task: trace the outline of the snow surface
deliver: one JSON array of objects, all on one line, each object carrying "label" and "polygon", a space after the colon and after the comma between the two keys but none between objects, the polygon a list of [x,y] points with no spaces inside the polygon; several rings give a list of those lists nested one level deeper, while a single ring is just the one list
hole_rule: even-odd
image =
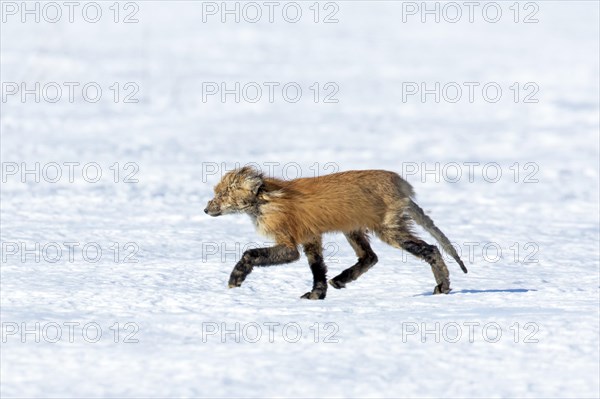
[{"label": "snow surface", "polygon": [[[503,18],[498,24],[486,23],[477,13],[475,23],[420,22],[417,16],[402,23],[402,2],[337,2],[339,24],[312,23],[311,2],[301,2],[305,17],[297,24],[287,23],[277,13],[275,23],[221,23],[216,16],[203,23],[201,2],[137,2],[139,24],[112,23],[111,2],[101,2],[104,18],[94,25],[77,17],[74,23],[23,23],[11,16],[1,26],[1,82],[99,82],[104,94],[97,103],[59,101],[55,103],[10,97],[1,103],[2,167],[71,162],[99,164],[104,174],[98,184],[84,181],[80,165],[71,184],[65,168],[58,184],[3,174],[1,206],[1,318],[2,322],[1,397],[274,397],[599,397],[599,6],[593,1],[537,2],[539,24],[512,23],[511,2],[502,2]],[[418,202],[459,248],[470,271],[465,275],[449,260],[453,293],[432,297],[433,277],[425,264],[373,239],[380,263],[345,290],[330,289],[325,301],[300,300],[313,281],[304,257],[292,264],[255,270],[240,289],[226,289],[229,273],[247,243],[264,243],[246,216],[210,218],[202,212],[225,163],[229,169],[236,163],[276,164],[273,175],[293,177],[299,164],[303,177],[338,170],[373,168],[401,171],[416,189]],[[202,101],[202,82],[298,82],[304,91],[300,102],[287,104],[280,95],[272,102]],[[500,102],[470,101],[402,101],[402,82],[498,82],[504,94]],[[330,278],[355,262],[352,250],[339,234],[325,237]],[[13,253],[12,242],[28,247],[79,242],[71,262],[66,247],[57,263]],[[133,82],[139,86],[138,103],[114,103],[108,86]],[[537,103],[513,103],[509,87],[515,82],[538,84]],[[336,82],[338,103],[312,102],[312,83]],[[457,183],[421,172],[455,162],[463,167]],[[97,243],[104,249],[98,262],[85,261],[80,249],[87,243]],[[483,178],[483,164],[498,163],[503,176],[494,184]],[[82,330],[85,325],[101,327],[102,337],[95,343],[85,341]],[[121,182],[138,165],[137,183]],[[113,183],[113,163],[119,162],[119,183]],[[136,263],[122,262],[137,246]],[[479,162],[470,176],[464,162]],[[119,245],[119,262],[114,261],[114,242]],[[58,326],[63,335],[53,344]],[[76,326],[69,340],[69,322]]]}]

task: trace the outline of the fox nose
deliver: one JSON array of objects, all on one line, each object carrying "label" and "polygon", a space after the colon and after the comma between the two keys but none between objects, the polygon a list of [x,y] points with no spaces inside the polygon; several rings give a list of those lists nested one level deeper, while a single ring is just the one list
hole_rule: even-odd
[{"label": "fox nose", "polygon": [[208,208],[205,208],[204,211],[207,215],[208,213]]}]

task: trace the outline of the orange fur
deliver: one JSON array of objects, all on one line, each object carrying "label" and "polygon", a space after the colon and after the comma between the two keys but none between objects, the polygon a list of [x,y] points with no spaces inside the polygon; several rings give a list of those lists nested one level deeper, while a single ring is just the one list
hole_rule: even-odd
[{"label": "orange fur", "polygon": [[220,204],[238,211],[247,211],[246,204],[252,202],[252,191],[256,190],[255,200],[258,212],[253,215],[258,230],[278,243],[293,246],[305,243],[324,233],[337,231],[348,232],[363,229],[375,230],[386,222],[386,218],[393,218],[407,204],[407,200],[413,195],[412,186],[395,173],[381,170],[347,171],[313,178],[301,178],[287,181],[263,176],[250,167],[227,173],[215,188],[215,201],[220,198]]},{"label": "orange fur", "polygon": [[348,283],[355,280],[377,262],[377,257],[370,247],[366,234],[367,229],[373,231],[381,240],[394,247],[401,248],[430,263],[436,282],[433,294],[450,293],[450,283],[448,270],[437,247],[426,243],[411,232],[412,221],[426,229],[457,262],[466,274],[467,269],[448,239],[444,234],[412,199],[414,195],[412,187],[396,173],[380,170],[349,171],[312,178],[302,178],[289,181],[267,177],[248,166],[225,174],[215,188],[215,197],[208,202],[205,212],[213,217],[229,213],[247,213],[252,217],[259,231],[277,242],[276,246],[246,251],[231,273],[229,287],[239,287],[254,266],[288,263],[297,260],[299,256],[297,246],[302,245],[313,274],[313,290],[301,296],[308,299],[324,299],[327,290],[326,271],[322,253],[322,233],[342,231],[358,256],[358,262],[328,282],[335,288],[343,288]]}]

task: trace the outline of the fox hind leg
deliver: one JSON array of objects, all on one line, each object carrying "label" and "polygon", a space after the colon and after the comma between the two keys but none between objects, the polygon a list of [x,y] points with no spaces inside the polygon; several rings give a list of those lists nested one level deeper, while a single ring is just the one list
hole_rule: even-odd
[{"label": "fox hind leg", "polygon": [[347,283],[355,280],[377,263],[378,259],[376,255],[371,248],[367,236],[363,231],[357,230],[345,234],[346,238],[354,250],[358,258],[357,263],[329,281],[329,284],[338,289],[345,287]]},{"label": "fox hind leg", "polygon": [[434,289],[433,294],[449,293],[451,289],[450,287],[449,272],[442,258],[439,250],[435,245],[431,245],[421,240],[417,239],[402,242],[402,248],[408,252],[426,261],[430,264],[437,285]]},{"label": "fox hind leg", "polygon": [[391,246],[405,250],[415,256],[426,261],[431,267],[436,283],[433,294],[449,293],[451,289],[450,286],[449,273],[446,265],[437,246],[429,244],[415,236],[410,230],[406,224],[401,222],[396,224],[392,227],[384,228],[376,232],[379,238]]},{"label": "fox hind leg", "polygon": [[300,298],[313,300],[320,299],[325,299],[327,288],[327,277],[326,279],[327,268],[324,262],[321,237],[318,237],[309,242],[303,244],[303,248],[304,252],[307,257],[313,276],[313,286],[311,291],[304,294]]}]

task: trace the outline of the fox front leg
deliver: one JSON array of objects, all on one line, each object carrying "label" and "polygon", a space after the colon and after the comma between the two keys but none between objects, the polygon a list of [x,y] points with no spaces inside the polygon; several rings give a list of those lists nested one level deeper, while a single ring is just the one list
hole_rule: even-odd
[{"label": "fox front leg", "polygon": [[323,259],[322,246],[322,241],[321,237],[317,237],[311,241],[304,244],[303,245],[304,252],[307,257],[313,276],[313,284],[312,291],[308,292],[301,296],[301,298],[314,300],[317,299],[325,299],[327,288],[327,281],[326,277],[327,269]]},{"label": "fox front leg", "polygon": [[297,248],[293,248],[283,245],[277,245],[272,247],[258,248],[252,249],[245,251],[241,259],[236,265],[231,273],[228,286],[229,288],[240,287],[242,283],[255,266],[262,267],[289,263],[298,260],[300,256],[299,252]]}]

